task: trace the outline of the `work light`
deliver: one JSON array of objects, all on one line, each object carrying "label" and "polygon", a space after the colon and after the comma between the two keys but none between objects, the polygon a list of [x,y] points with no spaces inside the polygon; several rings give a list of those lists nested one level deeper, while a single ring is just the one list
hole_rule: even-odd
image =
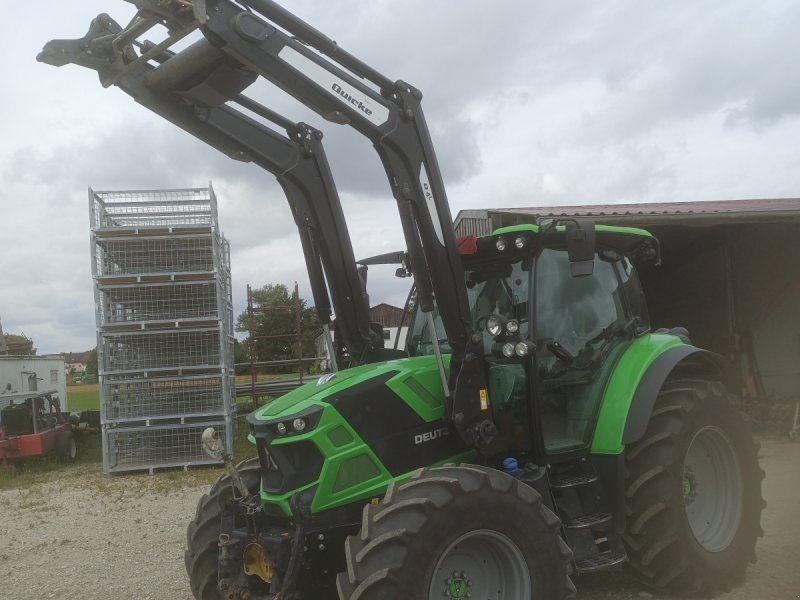
[{"label": "work light", "polygon": [[487,318],[486,323],[486,328],[492,337],[497,337],[502,333],[503,323],[501,318],[497,315],[492,315]]}]

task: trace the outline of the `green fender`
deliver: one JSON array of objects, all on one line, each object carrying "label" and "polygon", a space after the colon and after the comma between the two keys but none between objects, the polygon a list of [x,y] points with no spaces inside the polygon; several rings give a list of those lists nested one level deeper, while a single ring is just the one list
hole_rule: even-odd
[{"label": "green fender", "polygon": [[706,376],[710,373],[720,380],[732,391],[737,389],[737,378],[731,367],[723,357],[684,343],[676,336],[670,334],[650,333],[636,339],[624,353],[612,374],[603,396],[591,449],[592,454],[620,454],[627,444],[637,441],[644,433],[658,393],[667,377],[677,368],[689,367],[688,358],[692,357],[692,370],[685,371],[688,376]]}]

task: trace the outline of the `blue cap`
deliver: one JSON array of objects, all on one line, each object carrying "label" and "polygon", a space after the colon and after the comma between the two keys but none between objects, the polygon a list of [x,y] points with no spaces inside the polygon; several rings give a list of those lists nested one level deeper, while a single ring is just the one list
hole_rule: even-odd
[{"label": "blue cap", "polygon": [[503,460],[502,464],[503,470],[507,473],[514,475],[519,471],[519,468],[517,459],[512,457],[508,457]]}]

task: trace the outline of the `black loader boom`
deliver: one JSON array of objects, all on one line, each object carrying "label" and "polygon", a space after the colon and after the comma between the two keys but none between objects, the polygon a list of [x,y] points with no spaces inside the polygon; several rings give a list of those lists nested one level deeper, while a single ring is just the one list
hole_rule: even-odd
[{"label": "black loader boom", "polygon": [[[178,54],[162,47],[155,53],[146,41],[140,48],[151,48],[151,61],[137,60],[124,30],[106,15],[100,15],[93,22],[87,35],[81,40],[54,41],[40,54],[39,59],[52,64],[74,63],[97,70],[104,84],[112,82],[143,105],[236,160],[252,162],[274,174],[286,194],[299,232],[316,310],[323,328],[328,332],[332,305],[336,315],[339,339],[344,341],[351,365],[379,359],[382,340],[370,330],[368,304],[356,266],[352,247],[338,195],[322,145],[322,133],[306,124],[292,122],[243,94],[244,90],[257,79],[257,75],[231,60],[202,38]],[[141,28],[149,20],[134,20],[133,28]],[[262,123],[245,113],[242,108],[261,118]],[[265,123],[285,130],[282,135]]]},{"label": "black loader boom", "polygon": [[[398,207],[419,306],[434,331],[434,301],[451,351],[449,378],[436,339],[434,344],[447,406],[445,419],[466,443],[484,450],[495,437],[496,429],[485,401],[486,380],[480,333],[473,331],[462,268],[445,189],[421,105],[422,92],[402,81],[392,81],[340,48],[333,41],[270,0],[187,2],[155,0],[130,0],[140,9],[129,25],[123,29],[103,13],[94,20],[87,36],[80,40],[53,40],[39,56],[39,60],[56,66],[71,62],[99,71],[103,86],[118,85],[141,103],[233,157],[255,162],[279,175],[298,219],[317,305],[325,307],[315,250],[320,251],[331,288],[344,290],[333,294],[337,322],[354,309],[343,300],[356,297],[360,288],[344,221],[337,202],[325,205],[328,215],[320,214],[307,180],[280,170],[319,141],[317,132],[307,127],[290,126],[290,135],[299,136],[300,144],[288,144],[281,154],[276,136],[225,104],[231,100],[274,122],[272,111],[240,95],[260,74],[331,122],[349,125],[371,140],[384,166]],[[370,349],[368,319],[350,314],[347,342],[355,356]],[[158,24],[167,27],[170,37],[158,44],[136,39]],[[199,28],[204,37],[175,54],[169,48]],[[325,232],[316,237],[302,236],[305,225]],[[331,183],[327,168],[310,178]],[[330,245],[327,266],[323,247],[313,247]]]}]

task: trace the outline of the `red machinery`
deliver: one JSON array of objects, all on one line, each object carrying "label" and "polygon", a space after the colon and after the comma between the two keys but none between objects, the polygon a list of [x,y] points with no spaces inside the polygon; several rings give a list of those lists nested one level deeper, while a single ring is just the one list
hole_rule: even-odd
[{"label": "red machinery", "polygon": [[65,461],[73,461],[76,456],[77,448],[72,426],[65,414],[61,412],[59,399],[55,390],[43,392],[25,392],[0,395],[0,401],[9,401],[9,404],[0,410],[0,463],[5,464],[10,460],[26,457],[39,456],[52,452]]}]

